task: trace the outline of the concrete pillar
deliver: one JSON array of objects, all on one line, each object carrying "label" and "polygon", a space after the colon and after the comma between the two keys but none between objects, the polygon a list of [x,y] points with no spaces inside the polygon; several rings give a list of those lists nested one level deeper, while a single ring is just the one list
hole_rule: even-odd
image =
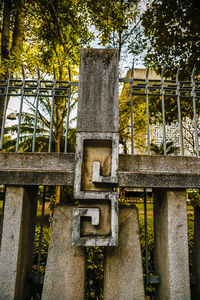
[{"label": "concrete pillar", "polygon": [[87,49],[81,49],[79,72],[79,86],[77,122],[77,132],[85,132],[83,133],[92,132],[107,132],[118,133],[119,111],[118,89],[119,81],[119,72],[118,68],[119,62],[119,55],[118,50],[110,49],[95,49],[89,48]]},{"label": "concrete pillar", "polygon": [[192,287],[192,299],[200,299],[200,207],[195,207],[194,210],[194,237],[193,256],[192,270],[192,274],[196,279],[197,283],[193,286]]},{"label": "concrete pillar", "polygon": [[104,281],[104,300],[109,300],[113,299],[118,300],[140,300],[145,299],[144,288],[142,262],[141,249],[139,236],[138,217],[138,212],[136,206],[132,207],[121,208],[119,211],[119,243],[117,247],[107,247],[106,250],[105,266]]},{"label": "concrete pillar", "polygon": [[32,272],[32,261],[36,214],[37,202],[37,187],[28,187],[24,188],[22,187],[8,186],[6,189],[5,204],[3,228],[0,257],[0,299],[13,300],[25,300],[30,299],[29,290],[30,286],[29,285],[30,279]]},{"label": "concrete pillar", "polygon": [[47,261],[44,284],[42,296],[42,300],[53,300],[57,299],[62,300],[84,300],[85,267],[85,263],[84,252],[82,247],[72,246],[72,224],[73,210],[74,206],[66,205],[61,206],[57,206],[55,210],[50,243]]},{"label": "concrete pillar", "polygon": [[160,276],[161,282],[157,290],[156,299],[163,300],[190,300],[190,288],[189,265],[188,245],[187,228],[187,218],[186,199],[185,190],[178,190],[156,189],[154,191],[154,223],[155,245],[155,274]]}]

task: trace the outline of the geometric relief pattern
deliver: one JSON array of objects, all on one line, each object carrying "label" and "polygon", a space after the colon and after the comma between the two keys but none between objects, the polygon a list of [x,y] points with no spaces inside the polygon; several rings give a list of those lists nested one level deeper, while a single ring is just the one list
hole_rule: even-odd
[{"label": "geometric relief pattern", "polygon": [[79,246],[116,246],[118,242],[118,193],[112,190],[117,186],[118,180],[118,152],[119,138],[118,133],[112,133],[78,132],[76,142],[76,162],[75,169],[74,192],[74,197],[79,203],[75,209],[74,207],[73,218],[72,244]]}]

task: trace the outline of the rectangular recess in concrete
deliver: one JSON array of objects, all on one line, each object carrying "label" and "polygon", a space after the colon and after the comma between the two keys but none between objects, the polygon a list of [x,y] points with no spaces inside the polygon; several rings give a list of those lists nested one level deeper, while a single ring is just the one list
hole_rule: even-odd
[{"label": "rectangular recess in concrete", "polygon": [[108,186],[102,186],[102,183],[99,187],[98,185],[93,183],[92,179],[93,169],[93,162],[99,161],[101,168],[101,173],[99,173],[103,176],[110,176],[111,174],[111,169],[112,147],[112,141],[110,140],[98,140],[100,139],[93,140],[85,139],[83,142],[83,151],[82,176],[81,189],[85,191],[90,191],[94,190],[99,191],[109,191]]}]

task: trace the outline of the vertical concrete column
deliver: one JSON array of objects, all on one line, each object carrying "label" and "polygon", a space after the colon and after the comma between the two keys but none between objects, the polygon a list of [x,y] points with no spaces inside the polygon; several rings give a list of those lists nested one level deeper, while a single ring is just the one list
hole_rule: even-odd
[{"label": "vertical concrete column", "polygon": [[200,299],[200,207],[195,207],[194,210],[194,239],[193,254],[192,273],[193,275],[196,279],[197,283],[193,286],[192,287],[192,299]]},{"label": "vertical concrete column", "polygon": [[66,205],[61,206],[57,206],[55,210],[50,243],[47,262],[45,276],[42,298],[44,300],[84,300],[84,295],[85,269],[84,251],[82,247],[72,246],[72,224],[73,210],[74,206]]},{"label": "vertical concrete column", "polygon": [[189,266],[188,244],[187,229],[187,218],[186,199],[185,190],[177,190],[155,189],[154,192],[154,221],[155,243],[155,273],[160,276],[161,282],[158,288],[156,298],[160,300],[190,300],[190,289]]},{"label": "vertical concrete column", "polygon": [[106,250],[105,266],[104,281],[104,300],[109,300],[113,299],[118,300],[140,300],[145,299],[144,288],[142,262],[141,250],[139,234],[138,217],[138,212],[136,207],[128,207],[119,209],[119,243],[117,247],[107,247]]},{"label": "vertical concrete column", "polygon": [[89,133],[92,132],[101,133],[103,132],[118,133],[119,121],[119,104],[118,93],[119,71],[118,66],[119,62],[118,51],[114,49],[95,49],[89,48],[87,49],[81,49],[80,61],[79,78],[78,112],[77,119],[77,132]]},{"label": "vertical concrete column", "polygon": [[6,189],[5,204],[3,228],[0,256],[0,299],[13,300],[25,300],[29,299],[29,283],[32,271],[32,261],[36,214],[37,202],[37,187],[28,187],[24,188],[22,187],[8,186]]}]

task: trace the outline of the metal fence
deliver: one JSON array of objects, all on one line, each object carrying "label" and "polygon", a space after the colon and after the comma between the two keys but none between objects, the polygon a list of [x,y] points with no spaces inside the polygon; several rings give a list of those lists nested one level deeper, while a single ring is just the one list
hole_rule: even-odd
[{"label": "metal fence", "polygon": [[[70,116],[75,117],[70,115],[72,110],[71,108],[72,102],[76,100],[72,95],[72,89],[78,86],[78,81],[71,81],[71,75],[70,68],[68,74],[69,80],[57,80],[55,74],[55,70],[53,70],[52,79],[45,80],[41,78],[39,70],[37,79],[26,79],[23,67],[21,79],[12,79],[8,70],[6,80],[0,80],[0,96],[4,104],[4,108],[0,139],[0,150],[10,151],[7,147],[5,141],[5,137],[9,135],[15,145],[12,149],[18,152],[20,143],[28,138],[32,140],[29,151],[33,152],[37,151],[36,146],[37,137],[42,135],[41,130],[41,126],[46,126],[46,142],[48,145],[44,151],[51,152],[52,150],[53,135],[54,127],[59,121],[55,119],[55,105],[57,108],[57,102],[62,103],[61,110],[64,127],[62,134],[64,145],[62,151],[66,153],[68,149]],[[146,108],[144,117],[146,129],[144,140],[144,146],[147,154],[151,154],[151,143],[157,139],[153,136],[152,129],[156,124],[162,127],[159,134],[164,147],[163,154],[167,155],[167,143],[171,138],[167,139],[166,128],[171,126],[166,121],[166,107],[171,99],[177,99],[175,104],[177,112],[170,122],[174,121],[178,129],[176,135],[178,142],[176,145],[179,149],[180,155],[185,155],[184,150],[186,144],[189,140],[184,133],[184,124],[188,125],[190,122],[190,130],[194,136],[193,140],[194,146],[194,154],[199,156],[199,113],[200,81],[194,81],[195,68],[193,68],[190,81],[179,81],[180,68],[178,68],[175,80],[164,78],[164,67],[162,70],[160,79],[151,79],[149,76],[149,68],[146,69],[146,78],[134,78],[135,71],[132,67],[130,78],[120,78],[119,82],[123,84],[129,84],[129,95],[126,102],[130,109],[129,120],[127,120],[127,127],[129,127],[130,141],[130,153],[135,154],[135,141],[137,138],[135,131],[135,115],[134,104],[138,97],[142,97],[146,104]],[[32,127],[28,135],[22,135],[22,131],[24,119],[29,115],[28,109],[31,108],[32,116]],[[15,118],[18,120],[15,126],[10,126],[9,119],[13,118],[13,114],[8,114],[10,108],[12,112],[11,100],[19,103],[18,112],[15,111]],[[152,113],[151,109],[152,103],[157,103],[157,110],[158,122],[156,123],[155,117],[152,125]],[[193,114],[187,118],[186,112],[182,113],[183,105],[183,101],[185,106],[192,108]],[[42,103],[48,111],[49,115],[46,120],[42,119]],[[39,117],[41,122],[38,124]]]},{"label": "metal fence", "polygon": [[39,67],[38,70],[38,78],[31,80],[25,78],[25,73],[22,67],[22,79],[15,79],[11,78],[9,70],[7,72],[7,79],[3,80],[0,80],[0,97],[2,97],[4,104],[4,109],[1,129],[0,148],[1,151],[4,147],[4,140],[6,125],[6,119],[9,119],[9,115],[7,114],[7,110],[9,110],[8,104],[11,100],[13,98],[20,101],[19,111],[14,115],[17,115],[18,119],[16,134],[16,140],[15,151],[18,152],[19,148],[20,134],[22,122],[22,117],[23,113],[27,114],[27,110],[23,110],[24,103],[32,107],[32,112],[34,109],[34,125],[32,131],[32,152],[35,152],[36,140],[38,128],[38,117],[41,113],[39,107],[42,98],[45,102],[46,100],[46,105],[49,105],[50,117],[46,124],[49,128],[48,141],[48,152],[51,152],[54,114],[56,99],[68,99],[65,102],[66,106],[62,108],[62,115],[66,114],[66,120],[64,121],[66,125],[65,130],[65,139],[64,152],[67,152],[68,142],[69,118],[70,114],[71,96],[71,87],[79,85],[77,82],[71,82],[71,73],[69,68],[69,81],[56,80],[55,69],[53,69],[53,80],[47,80],[41,79],[40,74]]},{"label": "metal fence", "polygon": [[[41,101],[45,102],[49,106],[48,133],[48,152],[52,152],[52,142],[55,106],[57,99],[65,99],[62,111],[65,118],[64,122],[65,126],[64,135],[64,146],[63,150],[66,154],[68,150],[69,129],[72,98],[72,88],[78,86],[78,82],[72,82],[69,69],[69,80],[63,81],[57,80],[55,74],[55,69],[53,72],[53,79],[45,80],[41,78],[40,73],[38,68],[38,78],[34,80],[26,79],[23,67],[22,70],[22,79],[12,79],[8,70],[8,75],[6,80],[0,80],[0,95],[4,102],[4,108],[1,132],[0,146],[0,150],[6,150],[4,140],[9,133],[6,121],[10,119],[7,110],[10,99],[19,99],[19,110],[17,113],[18,120],[16,128],[15,147],[15,151],[18,152],[20,143],[21,133],[21,127],[23,124],[23,114],[28,114],[27,109],[27,105],[30,105],[34,113],[33,126],[30,133],[32,142],[31,149],[32,153],[36,151],[36,144],[37,136],[40,134],[38,122],[38,118],[41,114],[40,107]],[[174,120],[177,121],[179,132],[178,132],[180,155],[184,155],[183,115],[182,114],[182,99],[187,99],[192,108],[193,112],[192,124],[195,137],[195,143],[196,155],[199,156],[198,115],[199,110],[198,105],[198,100],[200,97],[200,81],[194,81],[194,75],[195,69],[193,69],[190,81],[179,81],[180,67],[174,80],[164,78],[164,68],[162,71],[160,79],[153,79],[149,78],[149,68],[146,69],[146,78],[134,78],[134,70],[132,67],[131,74],[131,78],[120,78],[119,82],[123,84],[129,84],[129,95],[126,103],[130,109],[130,119],[126,126],[130,128],[131,153],[134,154],[134,148],[136,136],[134,130],[135,126],[134,121],[134,104],[138,97],[142,97],[145,102],[146,108],[146,113],[144,116],[146,126],[145,141],[147,150],[147,154],[151,154],[151,144],[152,140],[151,133],[151,117],[150,102],[158,100],[161,110],[156,113],[161,115],[162,125],[162,135],[164,150],[164,154],[167,154],[166,114],[166,105],[169,98],[175,98],[177,103],[177,116],[174,116]],[[41,214],[39,226],[39,234],[37,258],[35,273],[34,277],[36,286],[41,286],[43,276],[40,271],[41,263],[42,244],[44,231],[45,215],[46,187],[43,187]],[[146,189],[144,189],[143,198],[144,196],[144,218],[145,250],[145,265],[146,285],[159,283],[159,278],[155,276],[150,276],[148,260],[147,225],[147,208]],[[0,221],[0,240],[2,232],[4,206],[5,200],[2,203],[2,215]],[[49,219],[50,227],[52,220],[52,215]],[[26,106],[24,109],[24,102]]]},{"label": "metal fence", "polygon": [[183,124],[184,121],[182,113],[182,101],[187,99],[186,104],[187,106],[191,106],[193,110],[193,116],[190,115],[190,118],[186,118],[184,113],[185,123],[193,122],[192,129],[194,131],[195,149],[195,154],[199,157],[199,130],[198,126],[199,121],[199,117],[197,112],[199,112],[199,105],[197,110],[198,99],[200,98],[200,81],[195,81],[194,78],[195,71],[195,67],[193,68],[190,81],[183,81],[179,80],[180,66],[178,67],[175,80],[164,78],[164,68],[162,68],[160,79],[153,79],[149,78],[149,66],[146,70],[146,76],[144,79],[138,78],[134,78],[134,69],[131,70],[131,79],[119,80],[125,82],[130,83],[130,87],[131,95],[130,99],[131,109],[131,153],[134,154],[134,101],[134,97],[138,97],[138,96],[146,98],[146,122],[147,126],[146,130],[147,150],[147,154],[151,154],[151,148],[150,150],[151,141],[151,137],[150,133],[151,127],[151,121],[150,123],[151,113],[149,108],[150,106],[150,99],[155,102],[159,99],[161,110],[157,109],[157,116],[160,114],[162,117],[162,131],[164,150],[164,155],[168,154],[167,153],[166,122],[166,105],[169,101],[170,98],[176,98],[177,112],[177,116],[174,115],[174,121],[178,124],[179,130],[178,134],[179,140],[180,155],[184,155],[184,147]]}]

